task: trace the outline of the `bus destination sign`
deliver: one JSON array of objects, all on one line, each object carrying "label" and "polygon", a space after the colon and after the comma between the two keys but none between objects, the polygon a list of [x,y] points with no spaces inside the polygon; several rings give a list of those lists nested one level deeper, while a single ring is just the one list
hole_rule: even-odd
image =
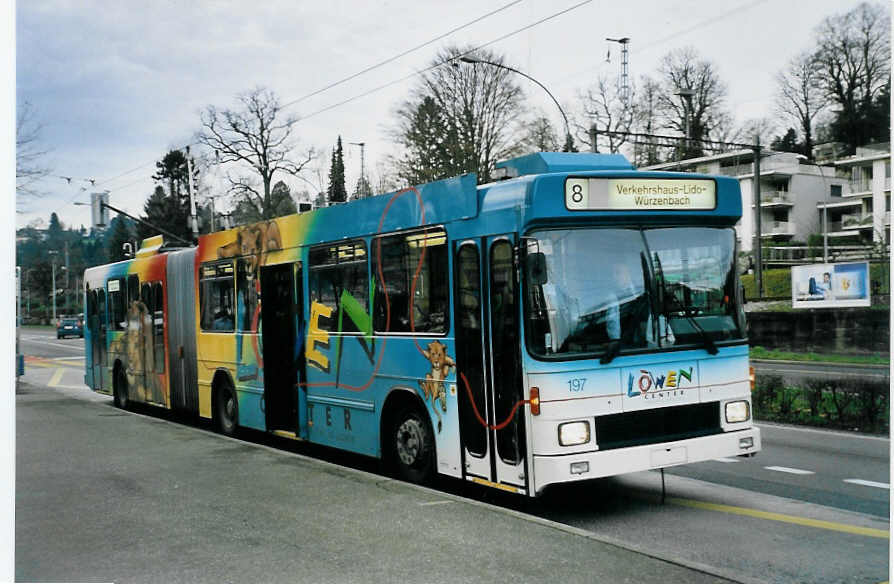
[{"label": "bus destination sign", "polygon": [[565,197],[566,207],[570,210],[622,210],[645,211],[678,210],[713,210],[716,205],[716,185],[713,179],[693,179],[679,178],[667,179],[645,178],[619,178],[615,179],[568,177],[565,184]]}]

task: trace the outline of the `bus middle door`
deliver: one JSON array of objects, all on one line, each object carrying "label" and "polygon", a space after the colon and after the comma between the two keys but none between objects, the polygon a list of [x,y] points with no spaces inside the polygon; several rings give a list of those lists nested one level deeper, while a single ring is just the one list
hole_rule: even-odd
[{"label": "bus middle door", "polygon": [[455,245],[455,296],[457,372],[460,413],[460,429],[466,473],[472,477],[515,487],[526,488],[523,392],[521,379],[518,289],[514,261],[515,234],[489,237],[482,241],[464,240]]}]

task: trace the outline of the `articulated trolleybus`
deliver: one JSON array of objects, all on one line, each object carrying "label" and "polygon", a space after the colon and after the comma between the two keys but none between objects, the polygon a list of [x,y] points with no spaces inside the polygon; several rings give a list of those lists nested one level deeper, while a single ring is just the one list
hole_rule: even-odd
[{"label": "articulated trolleybus", "polygon": [[86,384],[124,407],[137,401],[210,419],[225,434],[246,427],[381,458],[402,478],[424,482],[436,472],[533,497],[551,485],[760,451],[760,432],[751,422],[750,379],[741,287],[737,279],[735,224],[743,213],[739,184],[729,177],[636,171],[623,156],[582,153],[537,153],[498,164],[507,179],[479,186],[473,174],[202,236],[196,248],[166,249],[160,237],[147,239],[133,259],[86,270],[87,355]]}]

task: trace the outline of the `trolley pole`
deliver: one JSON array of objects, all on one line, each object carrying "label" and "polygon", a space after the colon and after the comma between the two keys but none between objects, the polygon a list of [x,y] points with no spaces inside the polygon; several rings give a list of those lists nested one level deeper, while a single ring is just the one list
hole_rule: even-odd
[{"label": "trolley pole", "polygon": [[756,266],[755,267],[755,280],[758,299],[762,299],[762,260],[761,237],[762,232],[761,219],[760,180],[760,147],[759,136],[755,136],[753,149],[754,157],[753,170],[754,172],[752,193],[753,191],[755,226],[755,236],[754,253]]}]

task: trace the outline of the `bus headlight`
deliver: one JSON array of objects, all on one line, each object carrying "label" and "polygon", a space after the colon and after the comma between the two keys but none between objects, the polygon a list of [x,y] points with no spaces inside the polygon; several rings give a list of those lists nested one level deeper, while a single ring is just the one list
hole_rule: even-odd
[{"label": "bus headlight", "polygon": [[578,421],[576,422],[563,423],[558,426],[558,432],[559,442],[561,446],[573,446],[588,443],[590,440],[590,426],[588,421]]},{"label": "bus headlight", "polygon": [[749,405],[747,401],[733,401],[735,402],[730,402],[725,405],[725,415],[727,423],[735,423],[747,421],[749,418]]}]

